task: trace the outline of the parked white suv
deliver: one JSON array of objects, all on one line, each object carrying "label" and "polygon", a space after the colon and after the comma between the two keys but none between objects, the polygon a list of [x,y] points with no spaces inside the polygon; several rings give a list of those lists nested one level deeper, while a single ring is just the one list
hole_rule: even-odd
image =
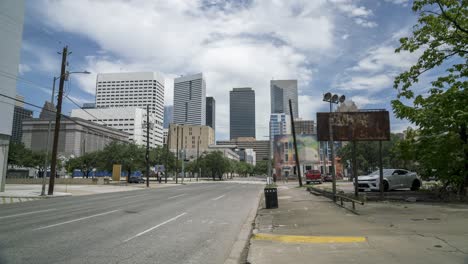
[{"label": "parked white suv", "polygon": [[[385,191],[403,188],[409,188],[412,190],[419,190],[422,182],[418,175],[414,172],[409,171],[402,169],[383,169],[383,181],[384,191]],[[377,170],[368,175],[364,176],[358,176],[358,187],[359,191],[379,191],[379,170]]]}]

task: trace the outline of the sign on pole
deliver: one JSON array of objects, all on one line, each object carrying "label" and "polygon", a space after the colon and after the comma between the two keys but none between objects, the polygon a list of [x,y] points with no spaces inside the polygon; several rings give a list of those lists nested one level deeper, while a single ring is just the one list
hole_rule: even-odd
[{"label": "sign on pole", "polygon": [[386,141],[390,140],[390,130],[389,111],[361,111],[359,112],[336,112],[332,113],[325,112],[317,113],[317,133],[318,141],[329,141],[329,119],[331,113],[331,118],[333,135],[333,141]]}]

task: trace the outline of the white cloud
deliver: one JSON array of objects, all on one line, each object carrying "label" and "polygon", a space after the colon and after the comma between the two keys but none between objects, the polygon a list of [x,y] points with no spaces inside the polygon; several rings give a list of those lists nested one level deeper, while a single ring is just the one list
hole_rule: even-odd
[{"label": "white cloud", "polygon": [[344,34],[341,38],[344,40],[348,39],[350,35],[348,34]]},{"label": "white cloud", "polygon": [[408,5],[410,1],[411,0],[385,0],[385,2],[389,2],[397,5],[408,6]]},{"label": "white cloud", "polygon": [[[37,3],[37,12],[45,17],[48,24],[55,27],[60,24],[61,30],[81,34],[99,44],[99,50],[92,56],[87,57],[83,68],[95,73],[89,76],[75,75],[83,91],[94,95],[96,73],[105,72],[134,71],[160,71],[167,77],[165,99],[166,104],[172,104],[172,78],[179,75],[203,72],[207,82],[207,94],[215,97],[217,105],[217,130],[218,138],[227,138],[229,127],[229,91],[234,87],[252,87],[256,93],[256,106],[257,136],[268,135],[268,119],[270,107],[269,80],[273,78],[278,79],[298,79],[301,86],[307,85],[313,79],[313,71],[308,65],[318,63],[334,49],[334,16],[326,1],[314,1],[300,0],[283,2],[262,0],[253,2],[248,6],[225,5],[221,11],[217,6],[202,9],[200,1],[184,1],[180,0],[162,1],[87,1],[85,5],[80,1],[43,1]],[[364,16],[363,10],[357,9],[353,16]]]},{"label": "white cloud", "polygon": [[370,21],[360,18],[355,18],[357,19],[354,19],[356,24],[363,26],[363,27],[372,28],[376,27],[378,24],[376,22]]},{"label": "white cloud", "polygon": [[18,69],[19,75],[23,75],[27,72],[28,72],[32,70],[31,67],[26,64],[21,64],[21,62],[18,66]]},{"label": "white cloud", "polygon": [[369,18],[373,16],[373,11],[363,6],[359,6],[354,3],[357,1],[349,0],[329,0],[329,2],[333,4],[339,11],[343,13],[347,16],[354,19],[355,23],[361,26],[371,28],[377,26],[377,23],[370,20]]},{"label": "white cloud", "polygon": [[374,47],[368,50],[363,58],[357,62],[357,65],[351,68],[354,72],[355,71],[378,72],[390,68],[393,70],[400,70],[408,68],[416,62],[419,56],[419,52],[410,53],[405,51],[399,53],[395,53],[395,47],[391,46],[377,46],[379,47]]},{"label": "white cloud", "polygon": [[373,98],[365,96],[352,96],[351,99],[354,103],[355,102],[358,107],[358,108],[362,109],[366,107],[368,105],[373,105],[382,103],[384,101],[381,99]]},{"label": "white cloud", "polygon": [[343,81],[337,85],[340,89],[349,91],[358,90],[362,90],[367,91],[371,93],[377,92],[383,89],[392,87],[393,80],[393,76],[388,74],[377,74],[379,75],[365,76],[353,76]]}]

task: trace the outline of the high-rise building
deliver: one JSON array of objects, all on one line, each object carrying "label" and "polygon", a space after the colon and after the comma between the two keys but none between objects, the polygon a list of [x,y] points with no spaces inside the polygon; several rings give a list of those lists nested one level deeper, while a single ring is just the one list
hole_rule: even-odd
[{"label": "high-rise building", "polygon": [[[111,108],[118,108],[137,107],[146,111],[147,106],[149,106],[150,118],[150,123],[154,124],[153,128],[150,133],[155,135],[150,140],[150,144],[161,146],[163,143],[163,132],[164,92],[164,79],[162,75],[156,72],[133,72],[129,73],[104,73],[98,74],[96,86],[96,109]],[[114,119],[117,115],[113,113],[112,118],[106,118],[102,117],[99,119]],[[135,114],[133,110],[129,115]],[[89,116],[84,118],[88,120]],[[117,119],[126,119],[121,117]],[[127,120],[118,120],[121,121],[129,121]],[[119,128],[124,131],[123,127]]]},{"label": "high-rise building", "polygon": [[55,119],[56,115],[55,113],[56,109],[54,105],[50,102],[46,101],[44,104],[42,109],[41,110],[39,117],[41,119]]},{"label": "high-rise building", "polygon": [[270,116],[270,126],[269,124],[270,130],[270,137],[272,141],[276,135],[284,135],[291,134],[291,126],[290,117],[288,114],[282,113],[272,113]]},{"label": "high-rise building", "polygon": [[200,125],[206,125],[206,84],[202,73],[193,75],[184,76],[174,79],[174,100],[173,123],[177,124]]},{"label": "high-rise building", "polygon": [[206,125],[209,126],[215,130],[215,112],[216,114],[215,99],[212,97],[207,97],[206,100]]},{"label": "high-rise building", "polygon": [[164,106],[164,115],[163,128],[169,128],[169,124],[172,123],[173,123],[173,106],[171,105],[167,106]]},{"label": "high-rise building", "polygon": [[230,139],[235,139],[239,137],[251,137],[255,138],[256,134],[255,119],[255,91],[251,88],[234,88],[230,93]]},{"label": "high-rise building", "polygon": [[294,124],[296,135],[305,134],[309,135],[316,134],[314,127],[315,127],[315,124],[313,120],[309,120],[295,119],[294,122]]},{"label": "high-rise building", "polygon": [[294,118],[298,118],[298,93],[297,80],[271,80],[270,83],[271,105],[271,113],[285,113],[290,114],[289,105],[289,99],[293,100],[292,101],[292,106]]},{"label": "high-rise building", "polygon": [[[13,98],[16,94],[16,78],[18,74],[18,69],[20,58],[25,8],[24,0],[16,1],[0,1],[0,35],[1,39],[0,44],[0,75],[0,93]],[[12,123],[14,111],[14,100],[8,99],[3,96],[0,100],[0,189],[0,193],[5,190],[5,186],[7,166],[9,141],[12,130]]]},{"label": "high-rise building", "polygon": [[12,129],[10,141],[13,142],[17,143],[21,143],[22,137],[22,123],[24,119],[29,119],[33,117],[33,111],[18,105],[15,105],[14,110]]}]

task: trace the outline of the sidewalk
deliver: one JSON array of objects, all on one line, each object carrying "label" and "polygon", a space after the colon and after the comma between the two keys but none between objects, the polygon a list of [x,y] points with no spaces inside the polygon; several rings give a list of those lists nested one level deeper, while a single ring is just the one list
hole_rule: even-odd
[{"label": "sidewalk", "polygon": [[357,208],[360,215],[356,215],[345,209],[338,207],[330,199],[312,195],[303,188],[297,188],[296,183],[278,186],[279,209],[264,209],[264,202],[258,210],[248,255],[248,263],[257,264],[267,263],[271,264],[280,263],[421,263],[468,263],[468,231],[465,226],[468,215],[468,206],[443,204],[433,205],[414,203],[370,203]]}]

